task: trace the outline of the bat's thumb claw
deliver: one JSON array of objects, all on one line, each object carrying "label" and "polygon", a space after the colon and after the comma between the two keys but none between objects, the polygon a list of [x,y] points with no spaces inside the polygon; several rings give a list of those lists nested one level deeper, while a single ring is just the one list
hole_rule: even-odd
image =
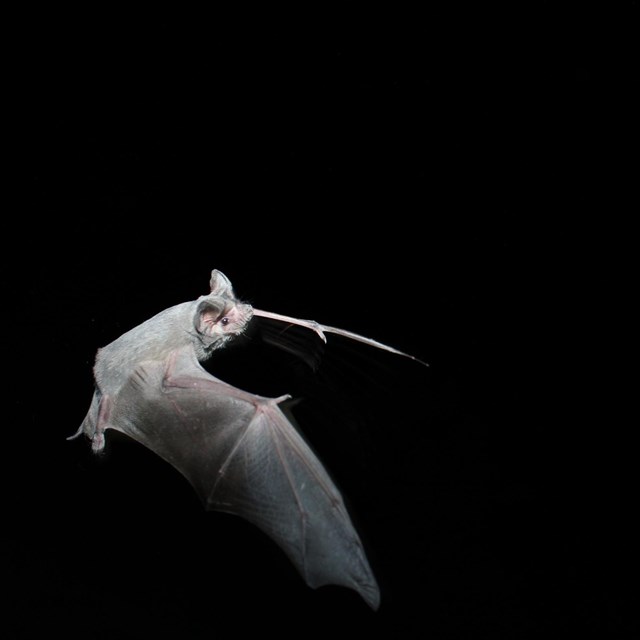
[{"label": "bat's thumb claw", "polygon": [[312,325],[311,327],[317,334],[324,343],[326,343],[327,339],[323,330],[323,327],[318,323],[314,321],[311,321]]}]

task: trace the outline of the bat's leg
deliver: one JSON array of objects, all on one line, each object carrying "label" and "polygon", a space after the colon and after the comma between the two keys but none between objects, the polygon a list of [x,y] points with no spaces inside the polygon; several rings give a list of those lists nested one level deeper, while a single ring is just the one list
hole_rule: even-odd
[{"label": "bat's leg", "polygon": [[96,453],[100,452],[104,447],[105,441],[104,432],[110,426],[108,421],[111,410],[111,401],[108,395],[104,395],[100,398],[98,415],[94,430],[91,436],[92,444],[92,450]]}]

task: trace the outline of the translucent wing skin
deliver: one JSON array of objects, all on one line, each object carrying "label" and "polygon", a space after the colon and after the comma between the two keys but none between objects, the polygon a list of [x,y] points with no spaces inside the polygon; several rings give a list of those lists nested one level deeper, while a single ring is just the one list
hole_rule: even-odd
[{"label": "translucent wing skin", "polygon": [[281,547],[311,588],[329,584],[341,585],[356,590],[372,608],[378,609],[379,591],[359,538],[353,526],[339,492],[319,461],[277,404],[288,397],[274,399],[250,394],[214,378],[200,366],[192,349],[182,348],[173,352],[165,360],[142,361],[114,396],[95,397],[85,430],[100,438],[105,429],[112,428],[127,434],[153,451],[180,471],[191,483],[207,508],[236,514],[255,524]]}]

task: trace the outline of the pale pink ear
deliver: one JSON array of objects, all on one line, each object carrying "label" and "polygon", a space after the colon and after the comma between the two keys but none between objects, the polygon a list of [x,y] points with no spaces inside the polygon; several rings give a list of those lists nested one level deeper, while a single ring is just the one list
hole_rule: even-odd
[{"label": "pale pink ear", "polygon": [[230,294],[233,295],[231,282],[229,280],[221,271],[214,269],[211,274],[210,282],[211,294],[220,295]]},{"label": "pale pink ear", "polygon": [[[205,298],[198,306],[196,314],[194,318],[194,323],[196,331],[202,336],[206,336],[210,338],[215,338],[215,327],[218,320],[221,316],[224,310],[224,302],[217,299],[213,299]],[[207,344],[210,342],[205,339],[202,340]]]}]

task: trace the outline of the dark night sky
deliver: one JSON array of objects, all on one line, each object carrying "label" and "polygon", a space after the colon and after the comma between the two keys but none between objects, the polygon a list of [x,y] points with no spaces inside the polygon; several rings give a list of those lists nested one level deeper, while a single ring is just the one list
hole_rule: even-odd
[{"label": "dark night sky", "polygon": [[[290,28],[275,16],[252,24],[192,16],[89,20],[80,28],[60,17],[26,28],[15,61],[17,203],[5,241],[22,257],[4,270],[19,302],[9,309],[9,321],[28,329],[27,347],[7,338],[19,381],[12,385],[8,493],[4,551],[13,593],[9,637],[38,637],[54,631],[85,638],[214,637],[249,619],[265,630],[301,634],[306,621],[319,631],[345,627],[349,631],[420,629],[430,637],[540,637],[547,632],[595,630],[602,637],[626,637],[635,623],[635,594],[622,586],[631,566],[632,453],[619,398],[625,395],[617,360],[628,345],[622,335],[627,232],[622,221],[632,208],[624,189],[638,167],[624,157],[636,147],[637,2],[611,9],[539,3],[512,12],[456,11],[306,22]],[[270,540],[240,520],[203,510],[183,477],[142,447],[115,437],[102,458],[93,457],[85,441],[65,441],[83,419],[92,393],[91,365],[96,349],[160,310],[205,293],[212,267],[226,272],[240,297],[262,308],[343,327],[386,342],[430,362],[429,368],[331,337],[316,370],[256,340],[241,340],[211,367],[248,390],[300,396],[300,427],[344,492],[382,587],[382,607],[375,615],[352,592],[335,587],[309,590]],[[309,353],[318,353],[318,343],[308,335]]]}]

